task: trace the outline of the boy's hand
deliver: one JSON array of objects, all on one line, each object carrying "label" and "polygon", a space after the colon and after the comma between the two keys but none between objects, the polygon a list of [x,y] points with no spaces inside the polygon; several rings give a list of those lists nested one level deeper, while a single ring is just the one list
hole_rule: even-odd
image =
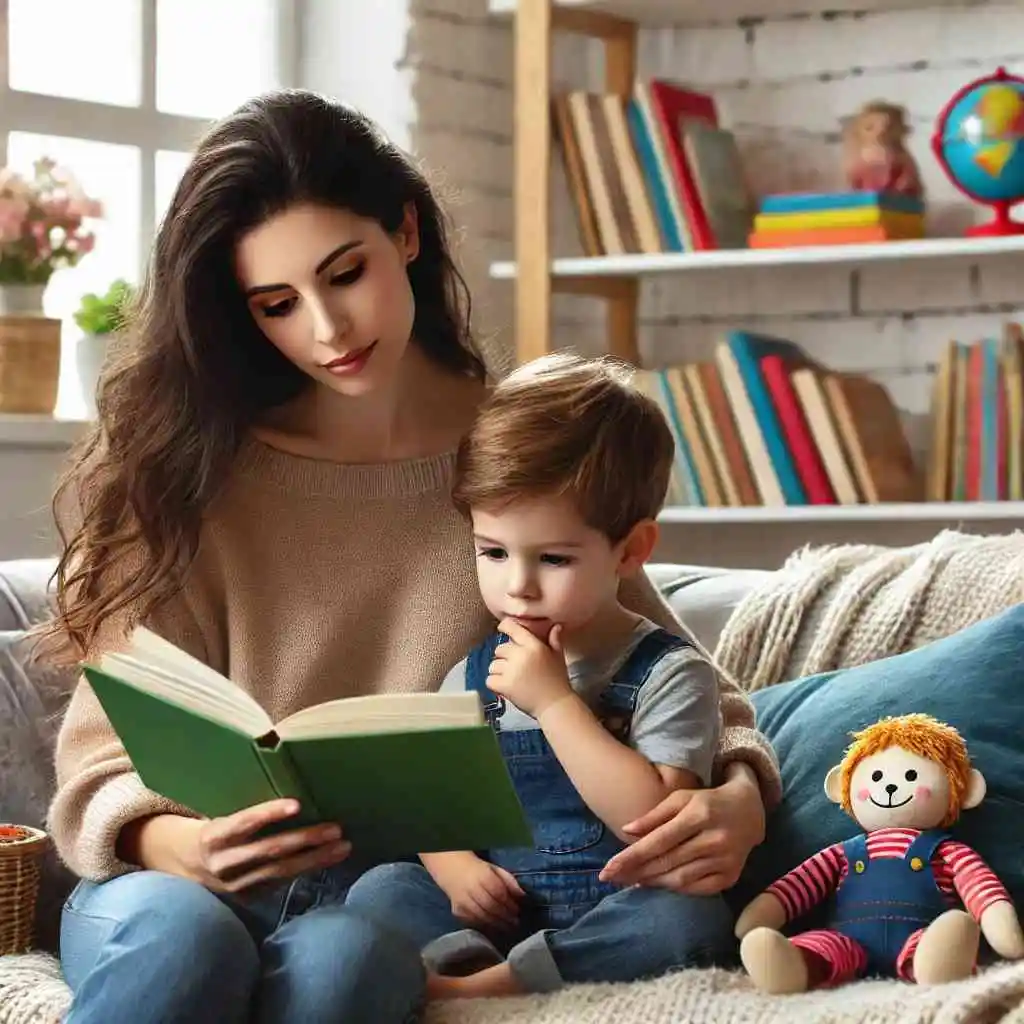
[{"label": "boy's hand", "polygon": [[499,623],[498,629],[509,637],[509,642],[498,645],[489,669],[487,687],[493,692],[511,701],[517,708],[535,719],[556,702],[573,695],[561,645],[561,625],[553,626],[546,642],[536,636],[514,619],[506,618]]},{"label": "boy's hand", "polygon": [[436,855],[428,859],[426,854],[422,858],[437,883],[450,899],[453,914],[469,926],[500,930],[512,927],[518,922],[518,901],[525,894],[513,875],[473,854],[467,853]]}]

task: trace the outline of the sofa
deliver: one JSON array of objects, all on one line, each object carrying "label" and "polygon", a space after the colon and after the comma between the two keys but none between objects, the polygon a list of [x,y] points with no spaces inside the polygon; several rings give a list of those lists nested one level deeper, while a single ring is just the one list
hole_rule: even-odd
[{"label": "sofa", "polygon": [[[755,850],[740,899],[748,896],[828,841],[845,838],[851,823],[822,800],[823,772],[842,750],[851,730],[882,714],[927,709],[963,728],[981,717],[983,726],[969,736],[991,766],[989,810],[974,812],[978,824],[969,838],[1008,876],[1013,898],[1024,898],[1024,745],[1018,743],[1024,710],[1015,682],[1024,673],[1024,538],[987,555],[971,538],[937,550],[864,550],[821,555],[834,570],[801,555],[775,572],[654,564],[647,569],[671,605],[709,651],[723,652],[735,676],[761,680],[753,695],[761,726],[770,735],[781,759],[786,798],[769,823],[769,842]],[[940,992],[889,981],[861,981],[846,992],[768,998],[755,992],[741,972],[726,969],[681,970],[676,976],[624,986],[572,986],[550,996],[440,1004],[427,1009],[427,1024],[570,1024],[621,1020],[736,1022],[736,1024],[797,1018],[809,1022],[1024,1021],[1024,964],[986,966],[975,979],[938,987]],[[42,826],[52,788],[52,747],[74,674],[27,662],[24,632],[48,612],[47,586],[54,564],[50,559],[0,562],[0,820]],[[0,957],[0,1023],[39,1024],[56,1020],[54,1005],[67,1004],[55,960],[39,957]],[[56,952],[61,906],[74,881],[52,853],[45,860],[36,917],[37,947],[44,952]],[[880,655],[898,655],[878,661],[862,652],[844,661],[842,644],[832,644],[832,671],[817,671],[810,679],[796,679],[802,666],[825,664],[814,640],[829,629],[849,638],[854,607],[878,640]],[[984,586],[965,587],[958,576],[944,582],[939,566],[954,565],[951,552],[973,571],[991,563],[1010,575],[989,573],[992,600],[978,602]],[[974,600],[939,622],[928,617],[928,598],[971,589]],[[17,1015],[10,1000],[27,985],[47,986],[47,999],[24,1002],[30,1009]],[[883,607],[882,622],[900,620],[887,643],[869,613]],[[1008,714],[1006,707],[1022,704],[1020,714]]]}]

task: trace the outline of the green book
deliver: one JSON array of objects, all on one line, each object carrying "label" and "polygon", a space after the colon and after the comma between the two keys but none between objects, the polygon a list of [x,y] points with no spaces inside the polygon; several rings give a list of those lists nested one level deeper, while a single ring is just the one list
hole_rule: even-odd
[{"label": "green book", "polygon": [[359,859],[387,860],[425,852],[532,845],[532,834],[494,736],[475,693],[386,694],[335,700],[305,709],[275,723],[252,697],[228,679],[149,630],[138,627],[126,651],[104,654],[97,665],[84,665],[85,674],[142,781],[150,789],[206,817],[219,817],[277,797],[297,798],[303,810],[288,825],[339,822]]}]

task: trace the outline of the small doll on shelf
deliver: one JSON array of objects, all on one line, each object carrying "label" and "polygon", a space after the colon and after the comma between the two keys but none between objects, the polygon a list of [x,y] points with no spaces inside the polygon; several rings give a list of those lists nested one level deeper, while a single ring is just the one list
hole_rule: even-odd
[{"label": "small doll on shelf", "polygon": [[917,163],[907,148],[906,139],[910,132],[905,107],[884,101],[872,101],[863,106],[843,127],[844,172],[849,187],[856,191],[888,192],[923,198],[924,191]]},{"label": "small doll on shelf", "polygon": [[[962,811],[978,806],[987,791],[983,775],[970,763],[965,742],[955,729],[922,713],[879,721],[858,733],[841,763],[830,770],[825,781],[825,793],[854,819],[862,832],[822,850],[772,884],[746,907],[736,923],[742,962],[758,989],[778,994],[840,984],[868,974],[894,977],[921,984],[956,980],[971,976],[982,934],[996,954],[1008,959],[1024,958],[1024,934],[1008,892],[978,853],[948,833]],[[827,927],[784,936],[781,929],[826,899],[834,899]]]}]

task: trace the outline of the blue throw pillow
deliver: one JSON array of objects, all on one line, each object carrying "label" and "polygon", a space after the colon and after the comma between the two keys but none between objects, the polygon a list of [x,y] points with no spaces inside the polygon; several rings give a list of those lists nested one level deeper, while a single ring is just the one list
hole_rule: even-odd
[{"label": "blue throw pillow", "polygon": [[772,881],[820,849],[857,833],[858,825],[826,797],[823,787],[828,769],[840,761],[853,732],[885,716],[924,711],[960,730],[973,763],[987,779],[987,794],[980,807],[964,812],[951,832],[981,854],[1005,884],[1018,907],[1024,908],[1024,605],[1018,605],[1000,614],[924,647],[888,659],[774,686],[752,694],[761,730],[773,744],[780,760],[784,791],[783,803],[769,819],[766,842],[754,851],[730,901],[738,908]]}]

